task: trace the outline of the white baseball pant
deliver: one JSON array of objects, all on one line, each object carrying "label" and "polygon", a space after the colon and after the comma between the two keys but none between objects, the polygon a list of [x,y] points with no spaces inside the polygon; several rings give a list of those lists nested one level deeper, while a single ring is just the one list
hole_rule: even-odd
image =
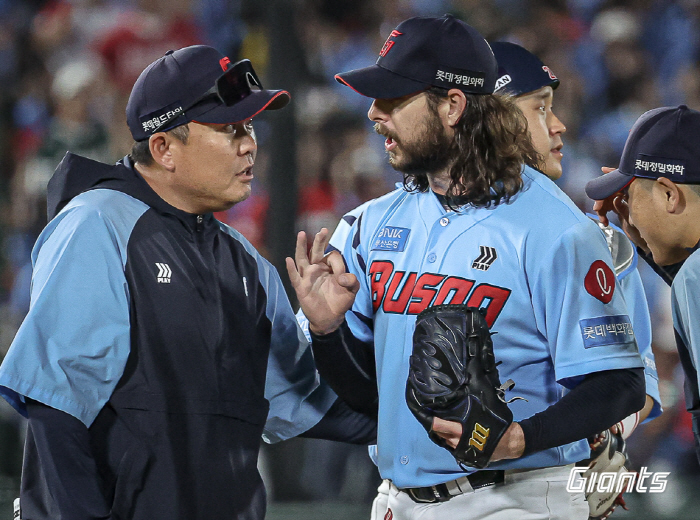
[{"label": "white baseball pant", "polygon": [[474,490],[469,489],[445,502],[433,503],[417,503],[407,493],[400,490],[389,480],[384,480],[378,489],[378,494],[372,505],[371,520],[511,520],[516,519],[539,520],[588,520],[589,509],[583,493],[570,493],[565,489],[573,465],[527,470],[510,470],[505,472],[505,479],[503,483]]}]

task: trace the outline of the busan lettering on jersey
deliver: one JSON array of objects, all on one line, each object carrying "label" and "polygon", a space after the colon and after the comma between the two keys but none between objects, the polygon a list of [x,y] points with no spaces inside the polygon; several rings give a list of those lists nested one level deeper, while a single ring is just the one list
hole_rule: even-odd
[{"label": "busan lettering on jersey", "polygon": [[395,270],[393,262],[386,260],[375,260],[370,265],[369,276],[373,306],[375,313],[381,308],[387,314],[418,314],[429,306],[448,304],[464,304],[486,310],[486,320],[490,328],[493,325],[506,303],[511,293],[510,289],[485,283],[476,284],[475,280],[435,273],[421,273]]}]

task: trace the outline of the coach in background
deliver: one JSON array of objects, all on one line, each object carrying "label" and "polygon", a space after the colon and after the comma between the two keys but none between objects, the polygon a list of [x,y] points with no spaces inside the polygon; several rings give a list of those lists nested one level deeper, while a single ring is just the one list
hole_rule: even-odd
[{"label": "coach in background", "polygon": [[186,520],[230,518],[260,520],[265,516],[265,490],[256,466],[261,436],[271,443],[304,433],[309,436],[362,443],[374,442],[375,421],[348,410],[325,385],[320,384],[309,346],[298,326],[276,270],[236,231],[217,221],[211,213],[224,210],[249,197],[257,148],[252,119],[265,109],[280,109],[289,102],[288,92],[264,90],[248,59],[234,64],[210,46],[194,46],[168,52],[145,69],[134,85],[126,110],[127,122],[135,142],[131,154],[112,166],[67,153],[48,185],[49,223],[34,246],[31,307],[0,369],[0,393],[29,420],[21,487],[21,507],[24,520],[72,519]]},{"label": "coach in background", "polygon": [[[373,510],[373,518],[421,519],[534,518],[588,518],[588,509],[581,494],[569,494],[565,485],[573,464],[589,455],[586,439],[644,406],[644,372],[621,294],[616,290],[609,252],[602,234],[546,176],[526,165],[538,166],[538,155],[531,143],[523,115],[508,99],[493,94],[499,69],[490,47],[473,28],[448,15],[440,18],[412,18],[401,23],[385,42],[376,65],[337,75],[338,80],[373,100],[368,115],[384,140],[391,165],[404,174],[404,187],[368,204],[352,226],[340,258],[337,251],[323,257],[327,231],[318,234],[307,257],[303,232],[298,238],[295,262],[288,260],[287,267],[318,352],[341,353],[347,348],[373,360],[379,392],[377,462],[382,478],[392,481],[384,510]],[[416,315],[429,306],[458,303],[484,308],[486,321],[493,331],[494,351],[501,380],[515,380],[517,395],[528,398],[510,404],[515,419],[493,451],[488,469],[472,470],[459,465],[449,450],[430,440],[422,423],[408,408],[405,394]],[[434,419],[431,430],[453,448],[461,439],[461,424]],[[341,373],[335,390],[350,400],[358,390],[355,385],[344,385]],[[619,326],[623,334],[597,335],[607,325]],[[370,384],[359,390],[371,398]],[[562,386],[571,390],[562,397]]]},{"label": "coach in background", "polygon": [[607,222],[607,214],[610,210],[617,214],[626,233],[665,281],[671,285],[673,323],[680,360],[686,376],[685,392],[686,406],[692,417],[697,454],[700,462],[700,393],[697,367],[700,360],[700,255],[697,251],[700,246],[700,155],[696,140],[700,132],[700,112],[682,106],[656,108],[645,113],[638,119],[630,131],[618,168],[604,176],[590,181],[586,186],[586,195],[597,201],[595,207],[602,220]]}]

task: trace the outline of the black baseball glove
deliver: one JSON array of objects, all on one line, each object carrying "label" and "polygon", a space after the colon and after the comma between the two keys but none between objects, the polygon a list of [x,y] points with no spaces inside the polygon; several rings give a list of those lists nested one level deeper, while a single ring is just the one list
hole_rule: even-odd
[{"label": "black baseball glove", "polygon": [[[512,379],[501,385],[495,360],[490,332],[484,317],[479,309],[462,305],[441,305],[428,308],[418,315],[413,338],[413,352],[411,356],[406,391],[407,404],[412,412],[427,431],[432,441],[449,450],[460,465],[481,469],[486,467],[499,441],[514,419],[505,399],[505,391],[514,386]],[[463,426],[462,436],[456,448],[452,448],[432,430],[433,417],[459,422]]]}]

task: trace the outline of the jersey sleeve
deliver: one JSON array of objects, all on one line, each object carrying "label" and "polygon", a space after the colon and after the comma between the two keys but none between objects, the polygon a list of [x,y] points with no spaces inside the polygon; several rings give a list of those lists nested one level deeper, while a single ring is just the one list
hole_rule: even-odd
[{"label": "jersey sleeve", "polygon": [[[110,396],[122,375],[130,350],[129,292],[124,272],[126,254],[125,250],[131,228],[127,216],[122,216],[122,225],[110,220],[95,206],[79,205],[68,207],[51,222],[40,236],[32,254],[33,271],[30,308],[0,368],[0,392],[15,408],[26,416],[25,401],[27,397],[72,415],[89,427]],[[125,206],[124,213],[133,211]]]},{"label": "jersey sleeve", "polygon": [[372,201],[368,201],[345,214],[340,220],[329,241],[327,252],[335,250],[342,252],[346,243],[350,237],[353,225]]},{"label": "jersey sleeve", "polygon": [[644,423],[659,416],[662,412],[659,390],[658,378],[652,346],[652,336],[651,319],[646,297],[640,274],[637,269],[632,269],[618,279],[629,313],[640,355],[643,361],[647,394],[653,399],[654,403],[650,413]]},{"label": "jersey sleeve", "polygon": [[348,272],[353,274],[359,279],[360,287],[352,307],[346,314],[346,320],[353,335],[360,341],[368,344],[374,342],[373,325],[374,310],[372,303],[372,295],[367,276],[366,253],[363,249],[362,243],[363,223],[365,215],[361,213],[351,227],[341,250]]},{"label": "jersey sleeve", "polygon": [[698,345],[700,345],[700,303],[700,294],[697,289],[700,279],[700,257],[697,252],[689,257],[677,274],[672,284],[672,312],[677,342],[682,342],[678,347],[682,364],[685,360],[684,369],[688,377],[695,375],[695,381],[686,381],[686,402],[688,410],[692,412],[694,416],[698,413],[700,380],[697,376],[700,363],[700,354]]},{"label": "jersey sleeve", "polygon": [[265,441],[271,443],[288,439],[306,431],[319,422],[329,409],[337,397],[327,385],[321,381],[314,362],[309,342],[300,328],[277,272],[270,264],[256,253],[261,283],[266,290],[267,296],[266,314],[272,325],[270,350],[266,377],[265,396],[271,404],[263,435]]},{"label": "jersey sleeve", "polygon": [[591,221],[587,220],[573,224],[557,237],[544,237],[541,242],[532,239],[525,255],[526,269],[529,277],[537,328],[547,339],[557,381],[569,388],[575,386],[585,374],[606,370],[642,367],[626,305],[616,281],[608,248],[602,235]]}]

